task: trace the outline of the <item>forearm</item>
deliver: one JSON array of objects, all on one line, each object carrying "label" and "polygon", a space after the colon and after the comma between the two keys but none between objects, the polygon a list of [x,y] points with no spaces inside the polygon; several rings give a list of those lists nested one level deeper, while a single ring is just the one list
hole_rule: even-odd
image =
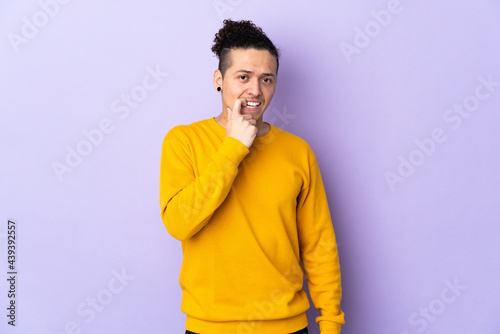
[{"label": "forearm", "polygon": [[226,197],[238,172],[238,165],[247,153],[248,149],[235,139],[226,137],[218,151],[214,153],[205,169],[197,176],[177,161],[173,160],[172,156],[179,155],[179,151],[175,153],[168,143],[164,147],[160,180],[160,201],[162,212],[162,219],[167,229],[172,236],[180,240],[185,240],[193,236],[209,222],[215,210],[219,207]]},{"label": "forearm", "polygon": [[309,173],[310,177],[306,188],[300,193],[297,214],[301,254],[302,261],[308,283],[309,291],[315,308],[321,312],[321,316],[316,319],[320,326],[322,334],[336,334],[340,331],[340,327],[344,322],[344,315],[340,307],[342,291],[339,259],[335,234],[333,229],[329,207],[319,169],[315,160],[310,166]]},{"label": "forearm", "polygon": [[340,332],[340,328],[344,321],[344,314],[340,307],[342,292],[340,267],[335,236],[333,230],[326,229],[321,235],[315,247],[311,248],[309,252],[302,255],[302,257],[310,294],[315,308],[319,310],[322,314],[316,320],[320,326],[322,334],[336,334]]}]

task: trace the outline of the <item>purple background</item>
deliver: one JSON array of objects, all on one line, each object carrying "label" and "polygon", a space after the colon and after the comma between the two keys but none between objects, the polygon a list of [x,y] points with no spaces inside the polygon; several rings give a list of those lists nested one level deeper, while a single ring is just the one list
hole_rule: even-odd
[{"label": "purple background", "polygon": [[[160,217],[158,190],[161,142],[171,127],[215,116],[221,112],[220,98],[211,82],[217,62],[210,50],[215,32],[221,27],[223,18],[251,19],[265,31],[282,51],[277,93],[264,119],[307,140],[317,154],[331,208],[339,246],[343,283],[342,307],[346,314],[345,334],[500,333],[500,285],[499,244],[500,194],[500,135],[497,129],[500,115],[500,51],[500,3],[491,0],[461,1],[275,1],[224,0],[216,1],[91,1],[21,0],[0,3],[0,131],[0,258],[3,278],[7,271],[6,236],[8,218],[17,221],[17,327],[7,326],[7,280],[0,279],[0,333],[183,333],[185,316],[181,313],[178,274],[182,258],[180,243],[168,235]],[[79,149],[86,154],[80,161],[73,157],[71,171],[58,176],[52,165],[66,163],[68,151]],[[310,311],[310,334],[320,333]],[[136,96],[128,108],[122,100],[124,95]],[[470,111],[459,113],[453,110],[464,103]],[[161,72],[156,81],[148,77],[151,70]],[[101,125],[107,132],[100,137],[95,130]],[[387,181],[388,172],[398,180],[393,184]],[[92,145],[83,132],[94,134]],[[482,80],[495,82],[487,90]]]}]

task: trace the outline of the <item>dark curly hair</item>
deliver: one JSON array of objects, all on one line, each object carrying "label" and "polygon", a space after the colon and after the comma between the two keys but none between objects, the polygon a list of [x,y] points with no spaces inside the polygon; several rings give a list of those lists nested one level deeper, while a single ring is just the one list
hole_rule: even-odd
[{"label": "dark curly hair", "polygon": [[215,36],[214,43],[211,50],[219,59],[219,64],[218,68],[224,77],[226,70],[231,66],[230,62],[229,51],[232,49],[249,49],[266,50],[276,57],[277,65],[277,70],[279,66],[279,51],[263,31],[260,27],[255,26],[253,22],[245,20],[237,21],[227,19],[223,21],[224,25]]}]

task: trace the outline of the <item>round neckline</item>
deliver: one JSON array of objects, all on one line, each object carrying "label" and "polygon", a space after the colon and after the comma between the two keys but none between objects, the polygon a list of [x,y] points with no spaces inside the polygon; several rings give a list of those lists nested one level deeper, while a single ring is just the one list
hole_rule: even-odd
[{"label": "round neckline", "polygon": [[[212,125],[212,126],[221,137],[225,137],[226,133],[225,132],[225,128],[220,125],[215,119],[215,117],[213,117],[208,120]],[[263,121],[265,123],[269,125],[269,131],[264,135],[259,137],[255,137],[254,141],[264,140],[272,136],[274,136],[277,129],[276,127],[267,122]]]}]

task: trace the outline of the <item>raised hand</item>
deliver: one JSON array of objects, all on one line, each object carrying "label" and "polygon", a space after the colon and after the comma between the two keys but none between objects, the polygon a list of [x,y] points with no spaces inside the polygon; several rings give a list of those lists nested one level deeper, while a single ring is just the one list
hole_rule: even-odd
[{"label": "raised hand", "polygon": [[247,101],[243,98],[236,100],[232,110],[228,107],[227,112],[226,135],[234,138],[238,140],[244,144],[248,148],[250,148],[255,138],[258,131],[256,124],[257,120],[252,119],[252,116],[247,114],[242,116],[241,112],[241,108],[242,104],[246,105]]}]

